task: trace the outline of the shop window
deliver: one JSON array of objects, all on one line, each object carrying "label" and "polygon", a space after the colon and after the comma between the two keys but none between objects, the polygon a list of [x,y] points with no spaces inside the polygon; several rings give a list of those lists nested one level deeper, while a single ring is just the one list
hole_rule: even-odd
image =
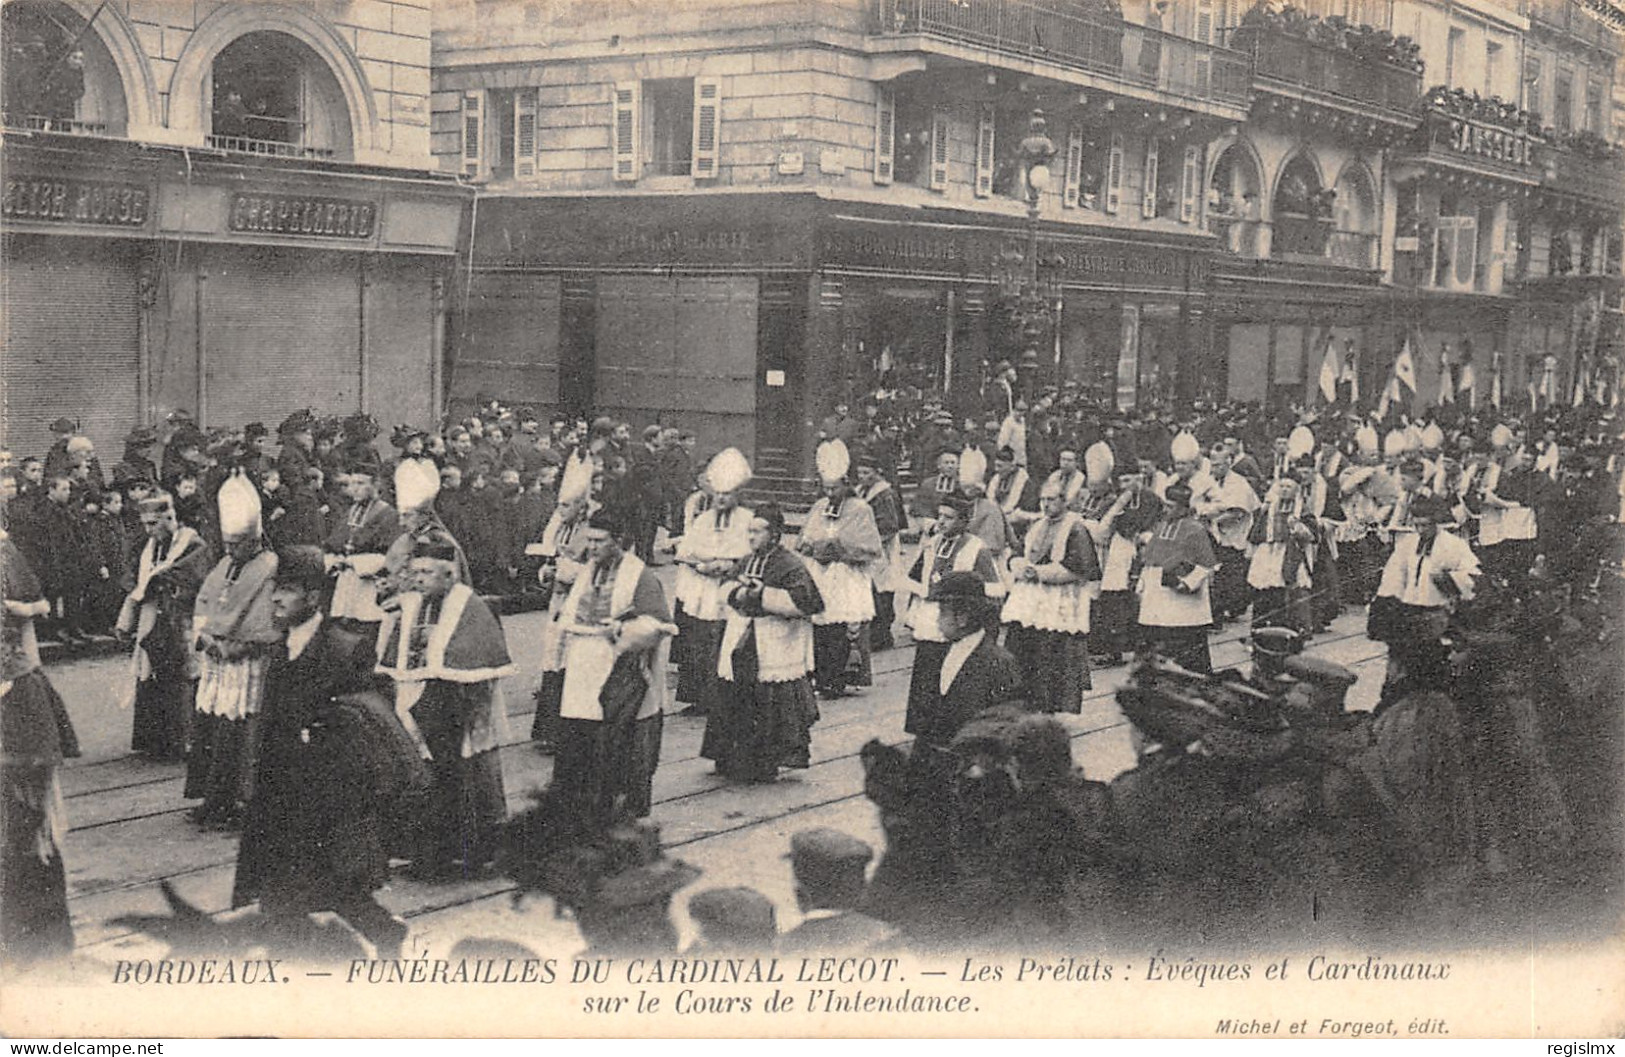
[{"label": "shop window", "polygon": [[689,176],[710,179],[718,174],[720,131],[721,81],[714,79],[674,78],[619,83],[614,87],[614,173],[616,181],[635,181],[641,176]]},{"label": "shop window", "polygon": [[57,3],[12,2],[5,5],[0,16],[0,40],[4,40],[0,64],[4,76],[3,95],[4,124],[9,128],[93,135],[124,135],[126,122],[125,101],[117,69],[101,40],[71,8]]},{"label": "shop window", "polygon": [[278,156],[333,158],[349,155],[348,117],[337,81],[322,60],[307,46],[288,35],[270,30],[245,34],[220,51],[211,70],[211,131],[208,145],[222,149]]}]

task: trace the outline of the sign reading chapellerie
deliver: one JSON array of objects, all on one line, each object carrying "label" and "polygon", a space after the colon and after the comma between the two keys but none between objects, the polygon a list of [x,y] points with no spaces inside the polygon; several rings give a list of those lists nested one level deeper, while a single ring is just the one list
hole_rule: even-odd
[{"label": "sign reading chapellerie", "polygon": [[370,201],[258,194],[235,194],[232,199],[228,225],[230,231],[302,237],[356,239],[372,238],[376,228],[378,206]]},{"label": "sign reading chapellerie", "polygon": [[0,215],[11,220],[124,227],[139,227],[146,224],[150,211],[151,194],[145,187],[67,179],[17,177],[5,179]]}]

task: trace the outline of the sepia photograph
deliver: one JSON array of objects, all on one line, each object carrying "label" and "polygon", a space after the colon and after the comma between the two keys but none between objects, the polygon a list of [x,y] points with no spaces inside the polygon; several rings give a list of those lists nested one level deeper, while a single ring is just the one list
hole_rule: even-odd
[{"label": "sepia photograph", "polygon": [[0,4],[0,1033],[10,1038],[1025,1037],[1576,1040],[1625,1034],[1625,8],[1600,0],[3,0]]}]

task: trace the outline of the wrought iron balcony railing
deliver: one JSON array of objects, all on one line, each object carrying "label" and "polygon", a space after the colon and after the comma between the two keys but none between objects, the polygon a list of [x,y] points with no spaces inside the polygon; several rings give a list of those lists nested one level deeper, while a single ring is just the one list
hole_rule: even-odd
[{"label": "wrought iron balcony railing", "polygon": [[292,143],[238,136],[215,135],[211,134],[205,140],[209,147],[227,151],[277,157],[329,159],[336,157],[336,152],[331,148],[308,146]]},{"label": "wrought iron balcony railing", "polygon": [[31,115],[18,118],[8,118],[5,123],[7,128],[35,131],[43,131],[75,135],[101,136],[107,134],[108,126],[102,122],[87,121]]},{"label": "wrought iron balcony railing", "polygon": [[1353,102],[1395,111],[1414,112],[1422,93],[1422,74],[1347,50],[1328,46],[1266,27],[1242,26],[1231,31],[1231,46],[1252,56],[1257,80],[1272,80]]},{"label": "wrought iron balcony railing", "polygon": [[1598,46],[1616,54],[1619,50],[1619,42],[1614,33],[1597,18],[1583,9],[1583,5],[1572,0],[1520,0],[1520,13],[1551,28],[1564,32],[1591,45]]},{"label": "wrought iron balcony railing", "polygon": [[1013,56],[1050,61],[1098,73],[1131,84],[1199,100],[1244,106],[1250,97],[1251,79],[1248,57],[1233,50],[1173,35],[1099,14],[1087,13],[1077,0],[878,0],[878,35],[885,36],[915,35],[982,47]]}]

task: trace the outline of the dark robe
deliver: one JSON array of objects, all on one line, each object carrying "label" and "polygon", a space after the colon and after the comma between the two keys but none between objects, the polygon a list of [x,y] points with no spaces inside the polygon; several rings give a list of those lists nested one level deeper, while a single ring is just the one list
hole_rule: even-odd
[{"label": "dark robe", "polygon": [[55,834],[67,828],[66,820],[55,816],[57,769],[63,759],[80,755],[78,742],[63,703],[40,668],[32,621],[47,609],[38,581],[19,550],[0,534],[0,592],[6,601],[29,608],[31,617],[7,610],[0,614],[0,680],[7,688],[0,700],[0,959],[13,964],[64,956],[73,950],[74,940],[67,903],[65,869]]},{"label": "dark robe", "polygon": [[262,709],[262,740],[256,768],[255,797],[249,802],[236,867],[231,905],[238,908],[259,899],[267,912],[303,913],[334,909],[385,884],[389,874],[378,793],[359,757],[358,740],[350,730],[345,706],[334,699],[366,688],[374,662],[373,643],[364,635],[340,630],[325,617],[299,658],[288,660],[285,647],[267,668]]},{"label": "dark robe", "polygon": [[[149,667],[146,678],[138,680],[134,689],[132,748],[164,759],[180,759],[185,753],[188,723],[196,684],[190,666],[191,622],[197,593],[215,563],[209,546],[196,534],[187,537],[179,557],[172,565],[150,578],[144,601],[155,609],[151,628],[139,641],[135,649],[145,651]],[[168,554],[179,538],[172,539],[159,553]],[[148,544],[157,551],[156,542],[149,539]]]},{"label": "dark robe", "polygon": [[[763,659],[754,619],[730,654],[732,679],[719,679],[714,708],[709,710],[701,755],[716,762],[719,774],[749,781],[770,781],[781,767],[803,769],[810,766],[810,729],[820,715],[808,677],[760,679]],[[770,550],[746,559],[742,573],[746,583],[758,581],[763,589],[784,591],[803,618],[822,611],[824,602],[804,563],[780,545]],[[779,655],[764,658],[770,664],[787,660]],[[741,614],[729,618],[737,622]]]},{"label": "dark robe", "polygon": [[1020,694],[1022,685],[1021,673],[1015,657],[998,643],[995,629],[990,628],[957,673],[946,694],[940,694],[936,706],[915,720],[913,729],[918,739],[932,745],[946,747],[963,725],[985,709],[1002,703]]}]

